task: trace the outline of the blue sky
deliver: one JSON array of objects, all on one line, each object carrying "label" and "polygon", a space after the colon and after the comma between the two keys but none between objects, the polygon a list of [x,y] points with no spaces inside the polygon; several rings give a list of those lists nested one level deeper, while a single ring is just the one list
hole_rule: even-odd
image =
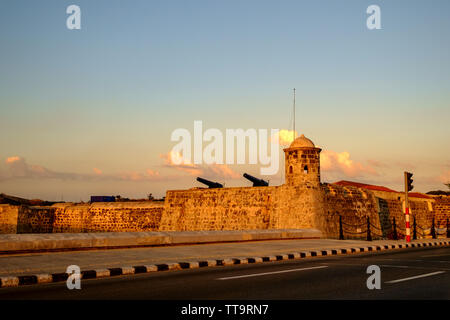
[{"label": "blue sky", "polygon": [[[174,143],[170,141],[170,133],[177,128],[192,129],[194,120],[202,120],[207,128],[270,128],[291,129],[292,87],[297,89],[297,129],[333,155],[347,152],[354,165],[374,170],[345,171],[336,163],[323,173],[323,181],[345,179],[380,184],[400,189],[403,170],[414,171],[417,191],[446,188],[442,184],[450,175],[450,152],[448,147],[450,111],[450,2],[446,1],[163,1],[2,1],[0,5],[0,136],[0,170],[6,178],[0,179],[0,192],[50,199],[87,200],[89,195],[95,193],[140,197],[149,192],[163,196],[166,189],[191,187],[197,185],[190,174],[165,166],[161,155],[169,152]],[[151,170],[160,173],[157,180],[124,179],[115,181],[85,178],[93,173],[93,167],[110,176]],[[20,157],[22,169],[28,172],[35,166],[53,172],[77,174],[77,179],[35,174],[31,177],[17,169],[12,175],[7,158]],[[66,6],[76,3],[81,9],[81,30],[67,30]],[[366,8],[373,3],[381,7],[381,30],[368,30]],[[233,170],[257,172],[257,167],[237,167]],[[227,185],[245,185],[245,181],[231,179]]]}]

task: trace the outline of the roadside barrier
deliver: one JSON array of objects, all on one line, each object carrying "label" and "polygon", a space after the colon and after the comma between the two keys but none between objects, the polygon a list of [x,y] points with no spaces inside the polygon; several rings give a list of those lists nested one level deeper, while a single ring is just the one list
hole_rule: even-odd
[{"label": "roadside barrier", "polygon": [[[370,218],[366,217],[366,222],[358,224],[351,224],[344,222],[341,215],[339,215],[339,239],[342,240],[346,239],[345,235],[349,235],[354,238],[364,238],[368,241],[372,241],[373,237],[380,239],[390,239],[395,240],[404,239],[406,234],[406,228],[398,226],[394,217],[391,223],[391,227],[383,229],[371,223]],[[445,225],[436,227],[434,216],[430,228],[423,228],[417,225],[415,216],[413,218],[413,240],[418,240],[418,235],[423,239],[427,238],[427,232],[433,239],[437,239],[438,236],[444,235],[448,238],[450,238],[450,232],[449,219],[447,218]]]}]

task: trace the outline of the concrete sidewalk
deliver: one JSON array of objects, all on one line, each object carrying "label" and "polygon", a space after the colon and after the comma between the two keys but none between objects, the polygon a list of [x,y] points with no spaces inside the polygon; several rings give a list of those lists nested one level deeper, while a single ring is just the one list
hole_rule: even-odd
[{"label": "concrete sidewalk", "polygon": [[[298,257],[298,253],[317,252],[317,255],[331,255],[344,253],[343,249],[348,251],[345,253],[396,249],[400,245],[405,249],[406,241],[382,240],[369,242],[358,240],[305,239],[301,240],[273,240],[249,242],[223,243],[153,247],[119,249],[57,252],[16,254],[0,256],[0,277],[60,273],[65,273],[68,265],[77,265],[83,270],[102,270],[127,266],[131,268],[135,266],[152,266],[164,264],[179,264],[183,262],[198,264],[199,261],[211,261],[241,259],[246,259],[250,257],[272,257],[271,260],[278,255],[286,256],[291,253]],[[448,245],[448,239],[428,239],[411,242],[416,246],[423,243],[441,245]],[[360,248],[368,248],[361,251]]]},{"label": "concrete sidewalk", "polygon": [[318,239],[322,237],[321,231],[314,229],[279,229],[275,230],[253,230],[231,231],[207,231],[139,232],[115,232],[93,233],[63,233],[41,234],[6,234],[0,235],[0,254],[10,253],[54,251],[117,248],[144,247],[152,246],[209,243],[222,242],[232,242],[262,240],[287,239]]}]

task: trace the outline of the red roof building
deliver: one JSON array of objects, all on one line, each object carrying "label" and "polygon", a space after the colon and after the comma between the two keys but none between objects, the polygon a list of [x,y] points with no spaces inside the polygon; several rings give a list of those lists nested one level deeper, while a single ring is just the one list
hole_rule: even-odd
[{"label": "red roof building", "polygon": [[[402,193],[383,186],[379,186],[375,185],[366,184],[350,181],[342,180],[334,183],[332,184],[343,186],[350,186],[367,189],[369,190],[380,191],[398,193]],[[407,196],[411,197],[428,199],[432,199],[433,198],[429,196],[421,193],[415,192],[411,192],[407,194],[409,195]]]}]

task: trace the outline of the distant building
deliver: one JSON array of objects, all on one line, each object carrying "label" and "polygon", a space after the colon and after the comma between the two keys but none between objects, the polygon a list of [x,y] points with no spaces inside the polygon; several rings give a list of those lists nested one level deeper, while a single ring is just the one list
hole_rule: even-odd
[{"label": "distant building", "polygon": [[113,196],[91,196],[91,200],[90,201],[91,203],[98,202],[115,202],[115,197]]}]

